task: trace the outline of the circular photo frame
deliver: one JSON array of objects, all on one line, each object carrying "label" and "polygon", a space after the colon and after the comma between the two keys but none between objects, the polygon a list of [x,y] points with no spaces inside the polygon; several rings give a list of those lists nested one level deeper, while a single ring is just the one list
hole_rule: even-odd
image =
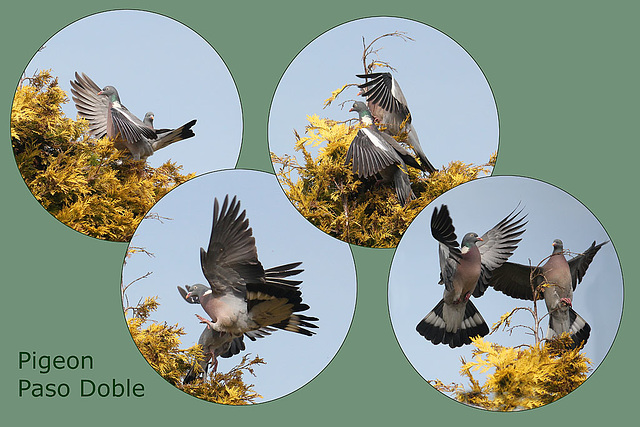
[{"label": "circular photo frame", "polygon": [[286,194],[304,217],[327,233],[349,243],[370,247],[395,247],[407,226],[419,211],[438,195],[459,184],[491,173],[498,147],[498,114],[491,88],[479,66],[464,48],[442,32],[422,23],[402,18],[376,17],[347,22],[324,33],[311,42],[298,54],[285,71],[274,94],[269,117],[269,143],[274,169]]},{"label": "circular photo frame", "polygon": [[242,138],[242,113],[237,89],[228,68],[212,46],[193,30],[175,20],[155,13],[135,10],[115,10],[88,16],[66,26],[44,43],[26,67],[17,87],[11,114],[11,139],[17,166],[29,189],[44,208],[64,224],[88,236],[111,241],[129,241],[137,225],[154,203],[175,186],[199,174],[236,166]]},{"label": "circular photo frame", "polygon": [[[392,263],[388,286],[389,307],[394,333],[403,352],[416,371],[436,389],[457,400],[484,409],[510,411],[538,407],[556,400],[579,386],[603,361],[612,345],[620,325],[623,303],[623,277],[614,246],[602,225],[584,205],[563,190],[541,181],[523,177],[501,176],[484,178],[459,186],[437,198],[410,226],[399,244]],[[567,341],[549,339],[567,332]],[[555,365],[564,356],[566,364]],[[463,284],[472,281],[471,288]],[[533,304],[533,294],[539,299]]]},{"label": "circular photo frame", "polygon": [[[140,351],[159,374],[180,389],[201,399],[234,405],[265,402],[282,397],[302,387],[319,374],[333,358],[346,336],[355,310],[356,282],[354,262],[348,245],[326,235],[305,221],[288,202],[273,175],[249,170],[230,170],[206,174],[183,184],[163,198],[137,229],[129,247],[122,274],[123,307],[130,331]],[[178,341],[172,348],[164,347],[169,340],[162,334],[169,334]],[[229,387],[238,391],[238,395],[229,394]]]}]

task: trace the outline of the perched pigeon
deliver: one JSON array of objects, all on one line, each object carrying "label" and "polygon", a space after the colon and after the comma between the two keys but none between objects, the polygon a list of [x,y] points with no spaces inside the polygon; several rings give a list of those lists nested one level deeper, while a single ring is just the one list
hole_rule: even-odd
[{"label": "perched pigeon", "polygon": [[394,138],[387,134],[380,132],[374,123],[370,112],[363,102],[355,101],[350,111],[358,112],[361,123],[367,126],[360,129],[349,146],[344,164],[352,163],[352,170],[361,177],[368,178],[378,173],[387,181],[393,180],[399,202],[403,206],[415,197],[412,191],[406,164],[417,168],[421,167],[408,151],[401,146]]},{"label": "perched pigeon", "polygon": [[246,211],[239,213],[240,203],[234,198],[230,203],[227,195],[221,207],[215,198],[212,229],[208,248],[200,250],[201,267],[210,286],[200,284],[186,286],[187,294],[182,297],[189,302],[196,298],[210,318],[213,330],[238,335],[263,330],[267,327],[277,328],[310,336],[315,333],[306,328],[318,328],[313,322],[318,318],[298,314],[310,308],[302,302],[302,294],[299,286],[301,282],[287,279],[303,271],[294,269],[302,263],[297,262],[276,267],[265,271],[257,256],[255,241],[248,221],[245,217]]},{"label": "perched pigeon", "polygon": [[143,120],[144,124],[154,129],[157,135],[157,139],[151,143],[154,152],[166,147],[173,143],[193,137],[195,135],[191,128],[196,123],[195,119],[191,121],[179,128],[175,129],[155,129],[153,126],[153,121],[155,117],[154,112],[147,112]]},{"label": "perched pigeon", "polygon": [[469,299],[478,285],[486,285],[495,269],[501,265],[512,255],[521,239],[517,238],[524,232],[525,216],[519,217],[521,211],[511,213],[481,237],[472,232],[465,235],[459,248],[452,220],[447,205],[442,205],[439,211],[436,206],[431,218],[431,229],[433,237],[439,242],[440,283],[445,285],[443,299],[419,323],[416,328],[419,333],[434,344],[447,344],[452,348],[471,343],[471,337],[489,334],[488,326],[474,305]]},{"label": "perched pigeon", "polygon": [[101,90],[87,75],[75,73],[75,80],[71,82],[71,90],[76,107],[80,115],[89,121],[89,131],[92,136],[99,138],[106,136],[114,141],[114,147],[123,150],[128,149],[135,160],[143,159],[153,154],[153,152],[174,142],[194,136],[190,128],[195,124],[196,119],[177,129],[156,131],[152,126],[140,120],[121,104],[117,90],[112,86],[106,86]]},{"label": "perched pigeon", "polygon": [[151,128],[153,128],[153,123],[155,116],[153,112],[147,112],[144,117],[143,119],[143,123],[147,126]]},{"label": "perched pigeon", "polygon": [[418,156],[423,166],[422,170],[431,173],[437,171],[426,156],[421,146],[416,132],[411,123],[412,118],[405,98],[399,85],[390,73],[384,72],[382,73],[375,73],[355,75],[360,78],[371,79],[366,82],[358,86],[361,90],[361,94],[367,98],[367,104],[372,114],[378,121],[386,126],[391,135],[397,135],[404,131],[407,131],[408,142],[412,147]]},{"label": "perched pigeon", "polygon": [[[214,373],[217,368],[217,356],[227,358],[237,354],[245,349],[242,335],[237,337],[229,333],[215,331],[208,323],[199,338],[198,343],[202,348],[203,359],[197,362],[200,366],[199,372],[194,366],[188,370],[182,382],[185,384],[192,383],[200,374],[206,375],[210,363]],[[203,320],[207,323],[206,319]]]},{"label": "perched pigeon", "polygon": [[564,332],[569,332],[576,347],[586,342],[589,337],[591,328],[587,322],[572,309],[573,292],[581,281],[594,257],[603,245],[609,241],[598,244],[594,241],[588,249],[567,262],[563,250],[563,242],[557,238],[553,243],[553,251],[544,265],[540,267],[530,266],[507,262],[495,270],[488,284],[498,290],[513,298],[534,300],[534,290],[541,285],[547,284],[541,288],[549,314],[549,326],[547,334],[547,339],[560,335]]}]

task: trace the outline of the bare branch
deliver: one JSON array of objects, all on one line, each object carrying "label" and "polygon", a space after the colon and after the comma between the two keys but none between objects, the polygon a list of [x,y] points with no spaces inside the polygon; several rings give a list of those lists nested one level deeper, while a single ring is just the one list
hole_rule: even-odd
[{"label": "bare branch", "polygon": [[151,212],[150,212],[146,215],[145,215],[144,219],[154,219],[159,221],[164,224],[163,220],[173,220],[172,218],[164,217],[160,216],[159,214]]},{"label": "bare branch", "polygon": [[388,63],[381,61],[377,62],[372,60],[371,63],[367,64],[368,57],[371,55],[377,55],[380,49],[373,49],[373,45],[379,40],[386,37],[398,37],[405,41],[415,41],[411,37],[407,36],[405,32],[399,31],[394,31],[394,32],[381,35],[377,37],[367,45],[364,37],[362,38],[363,46],[363,51],[362,58],[364,73],[367,74],[371,72],[377,66],[385,67],[395,71]]}]

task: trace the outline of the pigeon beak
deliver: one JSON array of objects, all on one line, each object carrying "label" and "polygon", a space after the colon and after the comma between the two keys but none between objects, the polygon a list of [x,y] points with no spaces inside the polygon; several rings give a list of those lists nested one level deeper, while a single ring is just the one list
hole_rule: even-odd
[{"label": "pigeon beak", "polygon": [[98,92],[97,95],[103,95],[104,94],[102,90]]},{"label": "pigeon beak", "polygon": [[478,241],[482,241],[484,240],[480,237],[478,237]]},{"label": "pigeon beak", "polygon": [[350,107],[349,112],[351,112],[355,111],[352,107],[351,109]]}]

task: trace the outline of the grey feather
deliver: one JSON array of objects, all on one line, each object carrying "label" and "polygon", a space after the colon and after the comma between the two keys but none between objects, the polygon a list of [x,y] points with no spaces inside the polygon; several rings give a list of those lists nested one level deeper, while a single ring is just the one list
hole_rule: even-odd
[{"label": "grey feather", "polygon": [[463,237],[461,244],[458,244],[454,226],[447,205],[442,205],[439,209],[435,207],[431,219],[431,234],[439,243],[440,281],[444,286],[443,299],[416,325],[416,331],[434,344],[447,344],[452,348],[471,343],[472,336],[483,336],[490,332],[478,309],[469,300],[477,286],[481,285],[486,277],[490,277],[492,271],[507,260],[515,249],[519,241],[518,237],[524,232],[524,216],[520,216],[521,212],[511,213],[481,237],[474,232],[468,233]]},{"label": "grey feather", "polygon": [[356,75],[360,78],[368,79],[368,81],[358,86],[361,90],[361,94],[367,98],[367,105],[372,114],[378,121],[386,126],[391,135],[398,135],[403,131],[407,133],[409,143],[416,153],[421,162],[421,169],[429,173],[437,171],[426,156],[418,138],[417,133],[411,123],[412,119],[406,99],[399,85],[392,75],[387,72]]}]

